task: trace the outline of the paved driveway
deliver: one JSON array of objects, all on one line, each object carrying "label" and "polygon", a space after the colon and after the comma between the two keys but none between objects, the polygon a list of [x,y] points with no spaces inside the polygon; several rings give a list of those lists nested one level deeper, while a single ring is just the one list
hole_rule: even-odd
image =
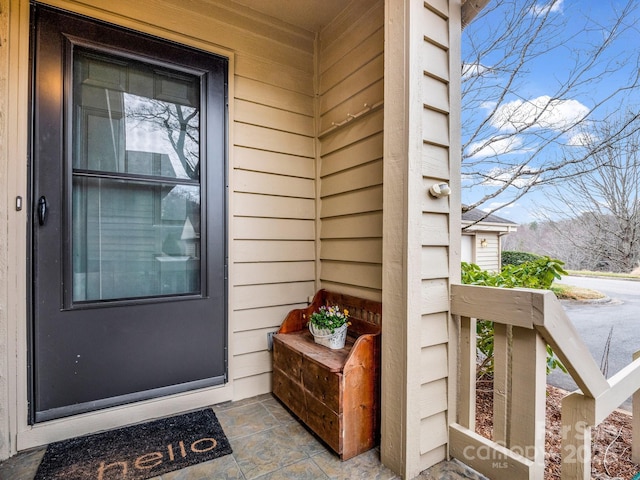
[{"label": "paved driveway", "polygon": [[[609,351],[606,377],[610,377],[631,362],[633,353],[640,350],[640,282],[636,281],[567,276],[560,283],[599,290],[612,299],[605,303],[592,303],[562,302],[565,310],[592,354],[597,364],[603,366],[605,345],[611,330],[612,339]],[[575,382],[566,374],[557,371],[548,376],[548,382],[552,385],[569,390],[577,389]],[[626,401],[623,407],[630,410],[630,402]]]}]

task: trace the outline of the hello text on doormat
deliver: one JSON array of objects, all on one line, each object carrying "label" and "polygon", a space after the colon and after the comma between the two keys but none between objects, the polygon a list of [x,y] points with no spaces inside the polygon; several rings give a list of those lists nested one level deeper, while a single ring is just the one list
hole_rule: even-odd
[{"label": "hello text on doormat", "polygon": [[214,413],[210,408],[199,411],[84,437],[80,437],[51,444],[47,449],[34,480],[144,480],[232,453],[230,445]]}]

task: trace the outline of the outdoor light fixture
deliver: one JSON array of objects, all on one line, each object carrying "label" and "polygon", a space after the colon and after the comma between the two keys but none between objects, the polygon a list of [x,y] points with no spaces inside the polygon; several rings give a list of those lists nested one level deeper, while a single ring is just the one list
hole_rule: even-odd
[{"label": "outdoor light fixture", "polygon": [[486,248],[488,244],[487,240],[486,238],[482,238],[480,242],[481,249],[482,248]]},{"label": "outdoor light fixture", "polygon": [[450,186],[446,183],[437,183],[430,186],[429,192],[433,197],[438,198],[449,196],[451,192]]}]

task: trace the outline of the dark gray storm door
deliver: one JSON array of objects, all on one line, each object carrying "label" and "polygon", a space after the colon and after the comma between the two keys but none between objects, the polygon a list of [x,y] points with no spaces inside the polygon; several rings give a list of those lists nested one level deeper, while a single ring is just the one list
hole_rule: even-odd
[{"label": "dark gray storm door", "polygon": [[226,133],[227,59],[52,9],[39,6],[33,8],[32,243],[32,420],[37,422],[223,383],[226,379]]}]

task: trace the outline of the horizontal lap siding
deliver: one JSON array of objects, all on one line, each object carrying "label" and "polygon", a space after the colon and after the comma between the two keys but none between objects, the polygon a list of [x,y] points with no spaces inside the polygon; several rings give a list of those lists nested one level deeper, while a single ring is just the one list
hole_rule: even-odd
[{"label": "horizontal lap siding", "polygon": [[382,109],[384,65],[384,1],[378,1],[373,4],[355,4],[321,32],[318,68],[319,97],[317,106],[320,158],[319,168],[320,268],[321,287],[377,300],[381,300],[382,266],[382,147],[383,113]]},{"label": "horizontal lap siding", "polygon": [[[456,372],[449,372],[449,292],[450,260],[449,255],[452,236],[449,230],[449,200],[438,200],[425,196],[422,203],[421,241],[422,247],[422,314],[420,400],[420,466],[424,469],[445,458],[448,438],[448,377]],[[424,73],[420,87],[423,104],[422,117],[423,151],[422,156],[422,173],[425,193],[434,182],[450,181],[450,149],[449,32],[446,3],[431,0],[425,4],[420,24],[424,33],[424,40],[420,46]]]},{"label": "horizontal lap siding", "polygon": [[[315,289],[315,182],[314,35],[222,0],[202,0],[197,2],[146,0],[81,0],[74,3],[74,9],[80,13],[91,14],[101,10],[116,18],[124,25],[139,21],[159,27],[171,38],[186,31],[196,47],[233,51],[230,93],[229,194],[230,256],[229,279],[230,378],[233,382],[235,399],[271,391],[271,361],[267,346],[267,332],[276,330],[288,311],[303,304]],[[52,0],[54,4],[64,7],[64,0]]]},{"label": "horizontal lap siding", "polygon": [[285,32],[274,23],[260,42],[259,49],[252,44],[236,49],[236,58],[232,165],[230,201],[232,233],[230,282],[232,303],[231,369],[236,399],[270,391],[272,362],[267,342],[267,334],[276,330],[289,310],[302,306],[315,287],[315,133],[313,75],[313,35],[297,43],[284,44],[281,53],[269,51],[281,47],[269,41]]},{"label": "horizontal lap siding", "polygon": [[[477,232],[475,239],[476,258],[475,262],[481,269],[495,272],[500,270],[500,257],[499,250],[500,240],[497,233],[491,233]],[[486,240],[486,246],[482,247],[481,243],[483,239]]]}]

